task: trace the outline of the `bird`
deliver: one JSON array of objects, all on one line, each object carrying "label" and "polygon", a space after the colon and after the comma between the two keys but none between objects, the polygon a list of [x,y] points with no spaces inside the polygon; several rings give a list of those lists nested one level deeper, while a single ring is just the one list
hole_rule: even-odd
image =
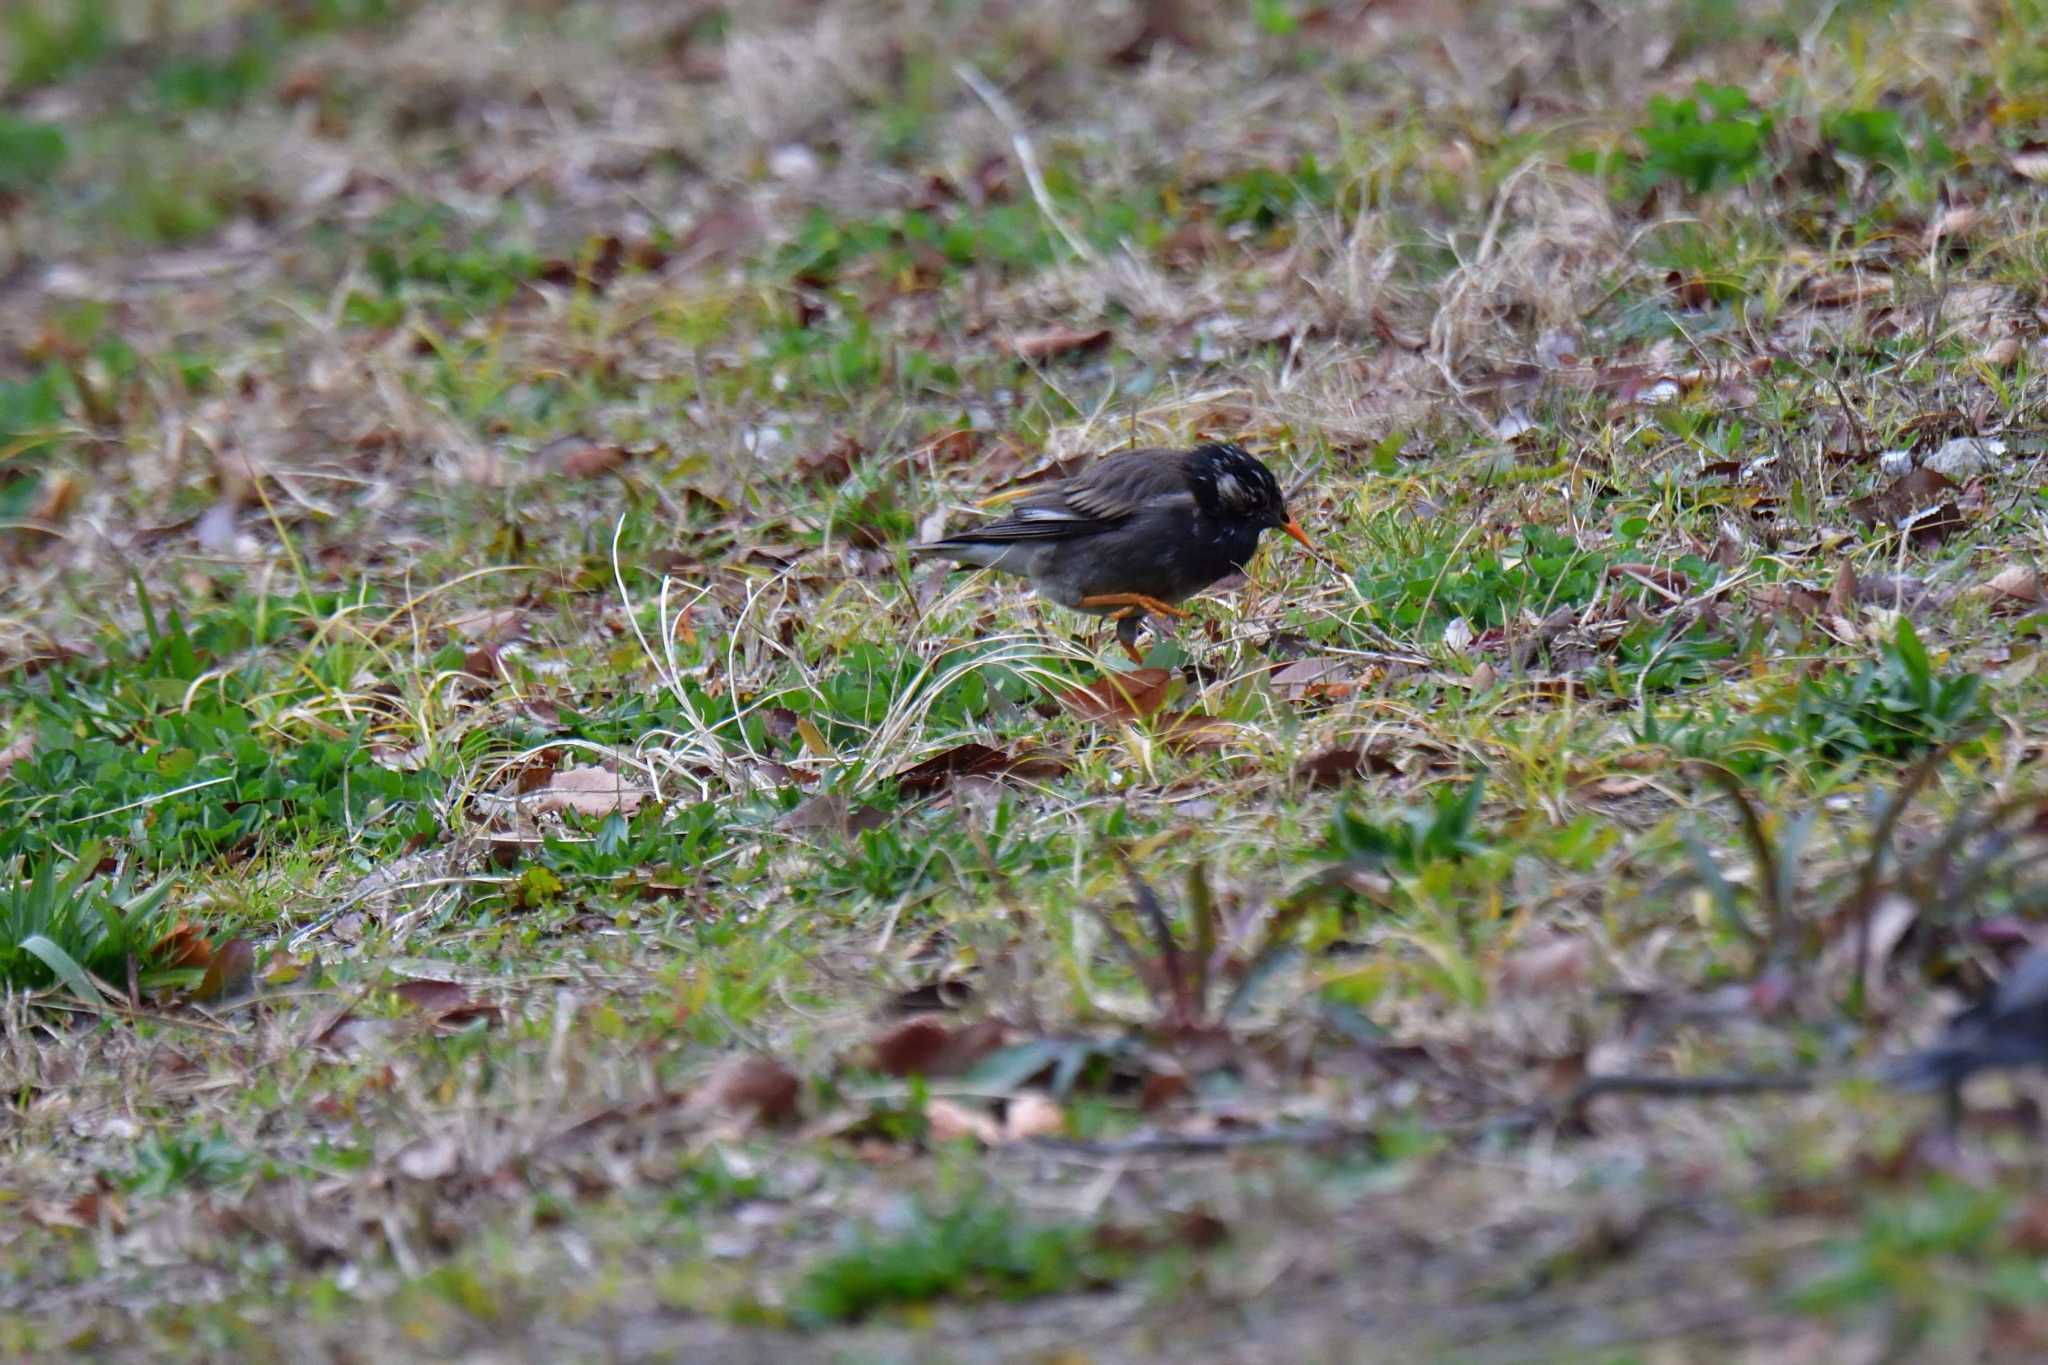
[{"label": "bird", "polygon": [[961,566],[991,568],[1028,578],[1038,594],[1062,606],[1115,619],[1118,642],[1135,663],[1143,659],[1134,642],[1145,618],[1186,616],[1177,604],[1251,562],[1263,532],[1278,529],[1315,554],[1311,540],[1288,512],[1285,494],[1269,467],[1235,443],[1205,443],[1189,449],[1139,448],[1108,455],[1061,481],[1025,494],[1000,518],[913,548],[921,554],[951,559]]},{"label": "bird", "polygon": [[1960,1088],[1978,1071],[2048,1066],[2048,947],[2033,947],[2021,956],[1987,997],[1954,1015],[1932,1047],[1895,1060],[1885,1072],[1890,1083],[1905,1090],[1943,1090],[1952,1130],[1961,1116]]}]

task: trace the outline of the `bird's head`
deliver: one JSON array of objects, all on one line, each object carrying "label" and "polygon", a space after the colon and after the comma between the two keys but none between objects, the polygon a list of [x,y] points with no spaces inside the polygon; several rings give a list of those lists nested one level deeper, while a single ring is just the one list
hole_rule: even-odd
[{"label": "bird's head", "polygon": [[1199,506],[1209,514],[1251,519],[1259,527],[1279,530],[1313,551],[1313,546],[1287,510],[1284,491],[1268,466],[1236,444],[1221,443],[1200,445],[1189,454],[1189,476]]}]

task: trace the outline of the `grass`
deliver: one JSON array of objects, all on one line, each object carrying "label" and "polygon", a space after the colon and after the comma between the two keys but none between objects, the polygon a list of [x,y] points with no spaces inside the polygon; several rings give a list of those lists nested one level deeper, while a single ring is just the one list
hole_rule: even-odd
[{"label": "grass", "polygon": [[[1148,40],[1072,6],[823,7],[676,17],[644,5],[108,4],[15,6],[0,29],[0,764],[1,1350],[299,1357],[329,1353],[826,1358],[1623,1357],[1710,1359],[1816,1342],[1948,1360],[2039,1351],[2038,1159],[1996,1120],[2028,1080],[1986,1082],[1951,1158],[1932,1112],[1870,1080],[2037,933],[2043,437],[2037,8],[1703,1],[1624,7],[1157,6]],[[1097,623],[909,554],[1056,463],[1122,446],[1241,439],[1272,464],[1334,570],[1279,544],[1126,672]],[[1804,1091],[1658,1099],[1634,1081],[1792,1076]],[[1904,468],[1956,437],[1997,438],[2004,453],[1945,484]]]}]

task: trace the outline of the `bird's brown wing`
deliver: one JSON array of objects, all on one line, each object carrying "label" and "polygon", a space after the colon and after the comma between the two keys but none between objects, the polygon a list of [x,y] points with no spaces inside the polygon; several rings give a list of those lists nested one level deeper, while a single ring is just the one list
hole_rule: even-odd
[{"label": "bird's brown wing", "polygon": [[1191,507],[1194,495],[1187,482],[1181,452],[1162,449],[1143,449],[1121,452],[1087,466],[1077,474],[1017,501],[1005,517],[964,530],[927,548],[942,550],[947,546],[1071,538],[1099,533],[1120,524],[1142,509],[1183,498]]},{"label": "bird's brown wing", "polygon": [[1150,448],[1121,452],[1091,464],[1049,492],[1067,509],[1098,521],[1121,521],[1143,508],[1172,498],[1192,503],[1194,496],[1186,477],[1185,452],[1166,449]]}]

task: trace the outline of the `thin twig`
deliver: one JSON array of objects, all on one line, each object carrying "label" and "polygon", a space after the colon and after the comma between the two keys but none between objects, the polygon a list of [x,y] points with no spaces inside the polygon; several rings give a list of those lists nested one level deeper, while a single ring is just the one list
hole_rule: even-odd
[{"label": "thin twig", "polygon": [[1839,380],[1830,374],[1828,381],[1833,388],[1844,414],[1848,421],[1857,444],[1859,461],[1867,461],[1870,457],[1870,447],[1863,427],[1853,410]]},{"label": "thin twig", "polygon": [[1020,1145],[1034,1152],[1089,1157],[1114,1157],[1136,1155],[1196,1155],[1229,1151],[1258,1146],[1317,1146],[1341,1143],[1377,1143],[1381,1134],[1379,1128],[1328,1123],[1308,1123],[1277,1127],[1246,1127],[1191,1134],[1143,1133],[1115,1139],[1089,1140],[1039,1138]]},{"label": "thin twig", "polygon": [[1078,257],[1092,265],[1100,263],[1097,254],[1058,213],[1041,174],[1030,139],[1016,110],[970,63],[960,62],[953,67],[959,78],[979,97],[1010,135],[1012,148],[1020,164],[1039,211]]},{"label": "thin twig", "polygon": [[1574,1087],[1560,1108],[1560,1114],[1575,1122],[1582,1117],[1585,1106],[1597,1097],[1610,1094],[1633,1094],[1653,1098],[1700,1098],[1769,1093],[1799,1093],[1811,1090],[1819,1079],[1813,1074],[1764,1075],[1743,1073],[1700,1076],[1655,1075],[1616,1073],[1591,1077]]}]

